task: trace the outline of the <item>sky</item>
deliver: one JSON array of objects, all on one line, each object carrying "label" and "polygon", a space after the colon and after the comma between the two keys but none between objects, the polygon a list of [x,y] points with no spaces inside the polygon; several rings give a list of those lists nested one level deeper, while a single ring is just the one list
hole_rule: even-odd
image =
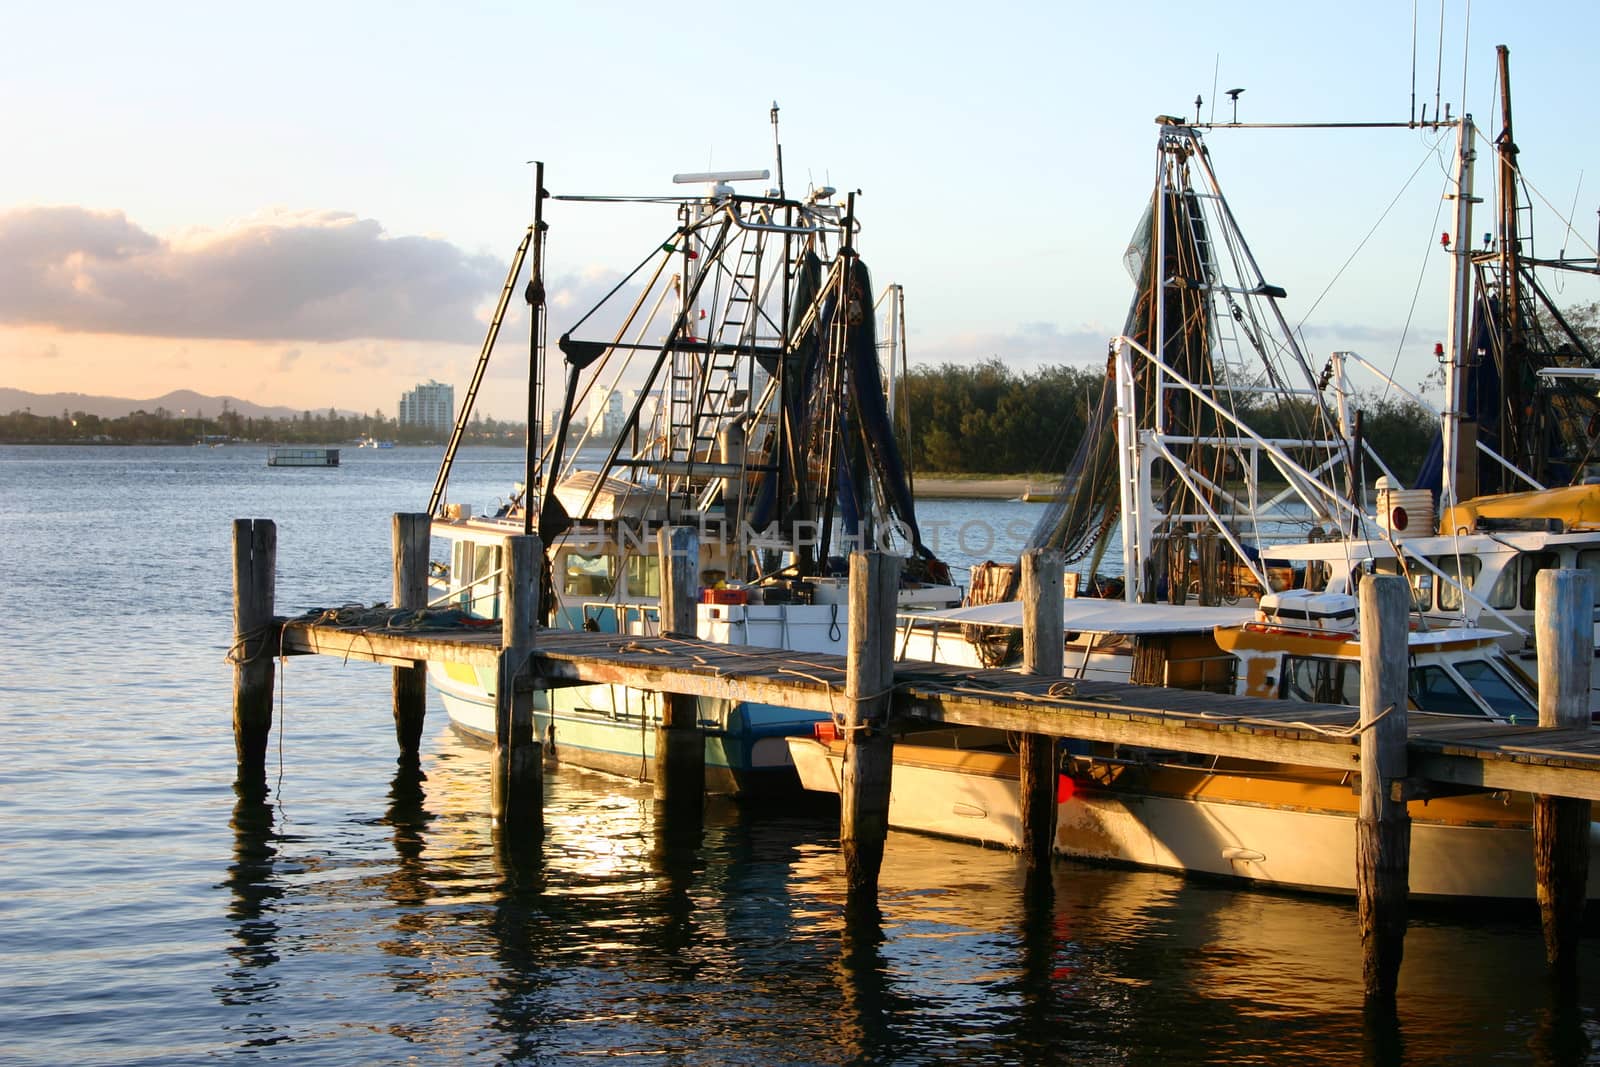
[{"label": "sky", "polygon": [[[1020,371],[1056,364],[1100,364],[1133,291],[1121,260],[1154,179],[1157,114],[1231,118],[1234,87],[1240,122],[1403,121],[1438,100],[1498,131],[1495,45],[1510,46],[1516,140],[1535,201],[1539,254],[1593,255],[1600,194],[1600,144],[1580,122],[1600,28],[1600,5],[1590,2],[1082,3],[719,4],[513,3],[44,4],[0,1],[0,386],[150,399],[180,387],[269,405],[396,414],[400,393],[425,380],[453,383],[463,398],[512,254],[531,217],[532,159],[544,160],[551,193],[665,194],[676,171],[773,167],[770,105],[779,103],[786,182],[859,190],[860,246],[877,282],[904,286],[912,363],[1002,361]],[[1220,128],[1205,135],[1223,188],[1267,278],[1283,287],[1315,364],[1335,349],[1353,349],[1415,387],[1445,334],[1447,267],[1437,236],[1450,225],[1441,197],[1453,149],[1451,135],[1411,130],[1293,132]],[[664,210],[550,203],[547,263],[552,339],[672,227]],[[517,301],[478,401],[485,416],[523,418],[527,325]],[[1479,194],[1493,198],[1487,143],[1480,145]],[[1582,304],[1600,294],[1572,283],[1556,298]]]}]

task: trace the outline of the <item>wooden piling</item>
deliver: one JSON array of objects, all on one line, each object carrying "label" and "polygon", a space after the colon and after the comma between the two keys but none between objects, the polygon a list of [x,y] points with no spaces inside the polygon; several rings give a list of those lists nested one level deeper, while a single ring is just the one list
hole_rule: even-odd
[{"label": "wooden piling", "polygon": [[[1535,636],[1538,670],[1539,726],[1546,728],[1588,729],[1590,722],[1589,701],[1590,667],[1593,645],[1594,578],[1587,570],[1549,569],[1536,573]],[[1575,982],[1588,876],[1592,805],[1588,800],[1536,795],[1533,826],[1536,886],[1548,963],[1559,982]]]},{"label": "wooden piling", "polygon": [[1208,526],[1199,532],[1197,539],[1198,603],[1202,606],[1213,606],[1220,603],[1220,567],[1221,563],[1220,540],[1214,528]]},{"label": "wooden piling", "polygon": [[[704,789],[705,742],[699,727],[699,700],[694,695],[662,693],[663,711],[655,736],[654,796],[672,811],[700,811]],[[659,630],[662,635],[676,635],[692,639],[697,636],[697,606],[700,582],[698,530],[688,527],[666,527],[657,532],[660,581]]]},{"label": "wooden piling", "polygon": [[[1063,674],[1064,642],[1063,556],[1059,550],[1031,549],[1021,556],[1020,596],[1023,607],[1022,669],[1024,673],[1057,678]],[[1028,732],[1021,737],[1019,795],[1022,829],[1022,849],[1031,866],[1044,867],[1050,863],[1055,829],[1057,777],[1056,738]]]},{"label": "wooden piling", "polygon": [[1410,819],[1399,787],[1407,773],[1407,709],[1409,584],[1402,576],[1370,576],[1363,579],[1359,589],[1361,649],[1360,713],[1360,792],[1357,826],[1357,872],[1358,918],[1362,938],[1365,992],[1368,1003],[1393,1004],[1404,947],[1410,856]]},{"label": "wooden piling", "polygon": [[[392,521],[393,607],[420,612],[427,606],[431,527],[431,517],[425,513],[395,513]],[[418,758],[426,708],[427,664],[420,662],[410,666],[395,666],[392,672],[393,714],[401,761],[415,763]]]},{"label": "wooden piling", "polygon": [[496,697],[496,742],[492,776],[492,813],[497,824],[520,839],[543,835],[543,777],[542,746],[534,730],[531,686],[525,676],[539,618],[541,543],[537,535],[517,535],[505,538],[503,586],[502,649],[498,661],[498,681]]},{"label": "wooden piling", "polygon": [[233,524],[234,637],[231,658],[234,665],[234,699],[233,720],[237,762],[240,779],[259,777],[265,773],[265,757],[271,727],[274,684],[274,651],[269,640],[275,605],[276,524],[270,519],[236,519]]},{"label": "wooden piling", "polygon": [[894,627],[901,559],[884,553],[856,551],[850,557],[847,669],[844,706],[846,744],[841,783],[841,846],[845,864],[847,893],[875,896],[887,832],[893,750],[888,725],[894,681]]}]

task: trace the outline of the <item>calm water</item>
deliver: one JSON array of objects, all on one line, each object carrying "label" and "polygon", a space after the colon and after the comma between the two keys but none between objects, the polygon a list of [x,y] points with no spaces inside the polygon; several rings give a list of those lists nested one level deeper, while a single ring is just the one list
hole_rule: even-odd
[{"label": "calm water", "polygon": [[[748,811],[712,800],[701,841],[675,842],[656,825],[648,788],[563,768],[548,778],[548,841],[535,856],[499,852],[487,827],[487,753],[459,742],[431,704],[420,776],[396,772],[385,668],[310,657],[289,661],[281,676],[266,803],[236,796],[232,781],[230,519],[263,516],[279,523],[279,612],[388,599],[389,515],[425,508],[437,450],[348,451],[339,470],[267,469],[263,449],[0,448],[0,574],[8,594],[0,635],[0,1061],[8,1063],[194,1063],[236,1056],[287,1063],[546,1061],[629,1054],[646,1063],[1275,1063],[1554,1064],[1600,1062],[1600,946],[1586,942],[1581,999],[1564,1005],[1546,986],[1538,927],[1524,915],[1412,916],[1396,1025],[1363,1017],[1354,906],[1058,862],[1052,904],[1039,905],[1012,855],[894,834],[882,872],[881,915],[845,920],[834,815]],[[451,496],[485,506],[520,476],[516,452],[468,452]],[[927,503],[924,514],[951,524],[1029,522],[1028,505]],[[970,555],[1014,558],[1016,544],[979,545],[968,532]],[[955,564],[970,562],[955,543],[940,542]]]}]

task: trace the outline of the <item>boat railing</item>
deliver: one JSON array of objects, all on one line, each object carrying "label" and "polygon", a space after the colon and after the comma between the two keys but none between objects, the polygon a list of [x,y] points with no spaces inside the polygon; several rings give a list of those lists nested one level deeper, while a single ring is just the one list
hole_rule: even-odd
[{"label": "boat railing", "polygon": [[659,605],[654,603],[606,600],[602,601],[583,601],[580,606],[582,622],[586,629],[592,623],[604,631],[603,620],[609,615],[614,629],[606,632],[626,633],[641,636],[659,636]]},{"label": "boat railing", "polygon": [[[1342,491],[1324,482],[1317,474],[1307,469],[1288,454],[1277,439],[1269,439],[1258,433],[1232,411],[1217,403],[1215,399],[1130,337],[1120,335],[1114,339],[1121,362],[1121,352],[1136,353],[1151,364],[1158,374],[1175,386],[1193,395],[1253,446],[1252,451],[1264,452],[1297,489],[1308,506],[1318,511],[1318,502],[1359,522],[1364,517],[1362,512],[1345,497]],[[1292,446],[1329,448],[1343,447],[1343,440],[1328,439],[1286,442]],[[1183,440],[1158,429],[1157,436],[1176,443]],[[1233,442],[1242,447],[1246,441]],[[1132,378],[1131,364],[1127,371]]]},{"label": "boat railing", "polygon": [[1413,564],[1419,565],[1448,586],[1458,591],[1465,600],[1470,600],[1480,611],[1485,612],[1497,619],[1513,633],[1523,637],[1531,635],[1529,629],[1516,622],[1502,610],[1496,608],[1472,590],[1470,583],[1461,581],[1460,576],[1451,574],[1420,553],[1402,552],[1402,543],[1389,540],[1390,545],[1395,549],[1396,556],[1406,568]]},{"label": "boat railing", "polygon": [[[478,576],[471,581],[458,587],[447,587],[446,591],[428,602],[427,607],[431,609],[447,605],[460,607],[470,613],[474,605],[483,600],[495,600],[499,594],[499,580],[503,573],[503,569],[497,569]],[[493,583],[487,592],[480,592],[469,596],[465,596],[470,590]]]},{"label": "boat railing", "polygon": [[[1341,388],[1347,388],[1342,365],[1351,362],[1357,363],[1384,383],[1387,387],[1396,391],[1438,420],[1442,418],[1443,413],[1416,393],[1397,382],[1389,375],[1354,351],[1338,351],[1333,354],[1340,364],[1340,376]],[[1511,461],[1505,458],[1481,439],[1476,439],[1476,448],[1499,464],[1515,477],[1525,482],[1534,490],[1543,490],[1547,488]],[[1381,460],[1371,449],[1370,443],[1364,442],[1366,451],[1375,459]]]},{"label": "boat railing", "polygon": [[725,207],[729,217],[736,226],[743,230],[772,233],[807,236],[829,232],[842,232],[842,226],[830,226],[819,218],[815,221],[808,224],[789,225],[773,222],[756,222],[734,210],[733,205],[729,204]]}]

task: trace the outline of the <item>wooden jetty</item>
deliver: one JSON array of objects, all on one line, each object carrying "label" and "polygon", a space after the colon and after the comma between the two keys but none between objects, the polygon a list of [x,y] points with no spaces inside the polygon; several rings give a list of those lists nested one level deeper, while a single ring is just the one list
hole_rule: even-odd
[{"label": "wooden jetty", "polygon": [[[696,581],[692,530],[661,531],[662,635],[653,637],[536,628],[539,539],[531,535],[507,537],[511,596],[500,624],[429,628],[418,590],[427,555],[427,515],[400,515],[394,519],[395,608],[349,620],[336,612],[287,620],[272,614],[276,532],[270,520],[235,521],[235,730],[241,776],[261,773],[272,712],[272,657],[315,654],[385,664],[394,668],[394,713],[402,759],[417,757],[425,695],[418,676],[428,661],[451,661],[500,669],[491,811],[498,828],[531,839],[542,831],[542,758],[532,726],[532,692],[576,684],[615,683],[666,694],[770,703],[833,714],[848,739],[841,792],[841,845],[851,894],[874,894],[883,854],[895,723],[916,721],[997,728],[1023,735],[1023,839],[1031,863],[1048,863],[1054,805],[1053,740],[1064,737],[1174,751],[1351,771],[1358,775],[1357,885],[1368,997],[1392,1002],[1403,948],[1410,831],[1406,800],[1471,791],[1522,791],[1538,796],[1534,826],[1537,886],[1550,964],[1558,977],[1574,978],[1587,874],[1590,803],[1600,797],[1600,732],[1588,729],[1587,680],[1594,593],[1587,571],[1543,571],[1537,575],[1540,725],[1407,722],[1405,636],[1410,592],[1403,577],[1373,576],[1361,583],[1362,643],[1361,708],[1271,701],[1062,677],[1061,559],[1058,553],[1030,552],[1023,557],[1024,671],[980,670],[894,659],[896,559],[877,552],[851,555],[848,655],[807,654],[702,641],[688,635]],[[657,793],[671,810],[698,814],[704,758],[692,717],[671,700],[658,736]]]}]

